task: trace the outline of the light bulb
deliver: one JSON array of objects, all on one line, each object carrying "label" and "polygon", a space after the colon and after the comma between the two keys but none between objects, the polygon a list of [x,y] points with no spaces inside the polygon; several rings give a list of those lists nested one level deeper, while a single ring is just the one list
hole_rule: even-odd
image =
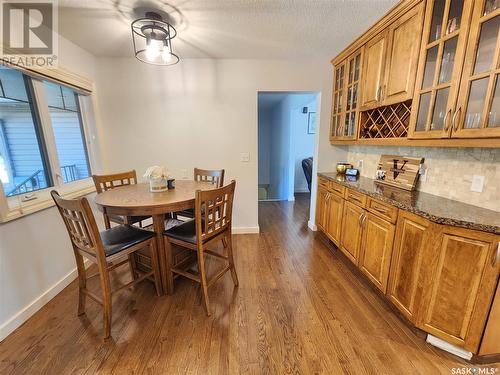
[{"label": "light bulb", "polygon": [[170,49],[166,46],[165,46],[162,52],[162,58],[164,62],[168,62],[172,60],[172,57]]},{"label": "light bulb", "polygon": [[148,60],[153,61],[157,59],[163,49],[163,41],[154,39],[150,39],[146,49],[146,56]]}]

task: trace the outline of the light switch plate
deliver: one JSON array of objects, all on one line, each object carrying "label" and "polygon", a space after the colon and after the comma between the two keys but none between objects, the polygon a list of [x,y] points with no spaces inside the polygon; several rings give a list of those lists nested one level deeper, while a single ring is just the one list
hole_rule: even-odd
[{"label": "light switch plate", "polygon": [[361,169],[363,168],[364,164],[364,160],[358,160],[358,168]]},{"label": "light switch plate", "polygon": [[250,154],[248,153],[241,153],[240,156],[240,161],[243,162],[249,162],[250,160]]},{"label": "light switch plate", "polygon": [[472,180],[472,182],[470,190],[474,192],[482,192],[484,187],[484,183],[485,177],[483,176],[477,175],[473,175]]}]

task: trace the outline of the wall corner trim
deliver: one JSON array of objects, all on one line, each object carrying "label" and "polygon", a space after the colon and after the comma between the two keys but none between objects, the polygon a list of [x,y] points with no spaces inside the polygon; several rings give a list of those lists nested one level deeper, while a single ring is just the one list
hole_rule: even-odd
[{"label": "wall corner trim", "polygon": [[313,222],[310,220],[309,219],[308,224],[309,229],[311,229],[313,231],[318,231],[317,225]]}]

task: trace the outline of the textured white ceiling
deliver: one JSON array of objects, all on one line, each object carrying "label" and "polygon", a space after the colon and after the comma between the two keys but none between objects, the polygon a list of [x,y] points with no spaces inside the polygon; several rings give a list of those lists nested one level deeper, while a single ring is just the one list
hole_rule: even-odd
[{"label": "textured white ceiling", "polygon": [[59,30],[62,35],[93,54],[99,56],[133,56],[130,31],[130,23],[133,18],[132,8],[145,5],[171,13],[178,30],[178,36],[173,43],[174,51],[184,58],[300,59],[309,58],[332,58],[394,5],[398,0],[173,0],[169,1],[159,0],[145,2],[140,0],[59,0]]}]

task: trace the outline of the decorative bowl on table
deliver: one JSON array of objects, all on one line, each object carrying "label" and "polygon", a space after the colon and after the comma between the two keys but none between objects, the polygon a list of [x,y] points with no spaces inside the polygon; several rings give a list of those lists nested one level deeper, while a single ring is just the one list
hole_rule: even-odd
[{"label": "decorative bowl on table", "polygon": [[345,174],[346,170],[353,167],[352,164],[348,163],[337,163],[336,169],[337,173],[341,174]]},{"label": "decorative bowl on table", "polygon": [[148,179],[150,186],[150,192],[163,192],[168,190],[169,186],[168,182],[169,178],[168,172],[166,168],[162,166],[152,166],[147,169],[143,177]]}]

